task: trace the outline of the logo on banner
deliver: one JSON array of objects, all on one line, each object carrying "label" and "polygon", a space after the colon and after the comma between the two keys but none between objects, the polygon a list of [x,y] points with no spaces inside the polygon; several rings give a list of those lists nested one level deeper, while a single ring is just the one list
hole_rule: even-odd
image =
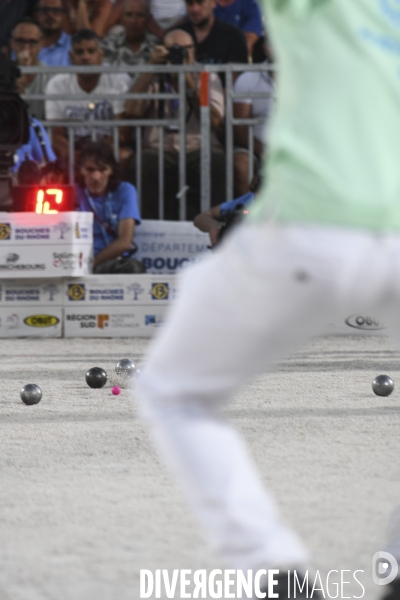
[{"label": "logo on banner", "polygon": [[59,320],[57,317],[49,315],[32,315],[24,319],[24,323],[29,326],[32,327],[42,328],[54,326],[58,324]]},{"label": "logo on banner", "polygon": [[60,238],[58,239],[65,240],[64,235],[67,233],[71,230],[71,227],[65,222],[61,222],[56,225],[53,226],[53,230],[57,232],[58,231],[60,235]]},{"label": "logo on banner", "polygon": [[139,283],[135,283],[130,285],[127,287],[127,292],[131,292],[133,295],[133,300],[136,301],[138,300],[140,295],[145,291]]},{"label": "logo on banner", "polygon": [[97,320],[95,315],[93,314],[83,314],[85,315],[77,314],[73,314],[71,315],[66,315],[66,319],[67,321],[78,322],[81,329],[82,328],[95,328],[96,326]]},{"label": "logo on banner", "polygon": [[157,326],[161,325],[163,321],[162,318],[162,317],[154,315],[145,315],[145,326]]},{"label": "logo on banner", "polygon": [[11,227],[10,223],[0,223],[0,240],[6,240],[11,239]]},{"label": "logo on banner", "polygon": [[81,237],[79,224],[80,223],[76,222],[75,227],[75,236],[78,240]]},{"label": "logo on banner", "polygon": [[46,264],[19,264],[20,256],[15,253],[8,253],[5,258],[5,262],[2,264],[0,264],[0,271],[29,271],[46,270]]},{"label": "logo on banner", "polygon": [[109,315],[105,314],[101,314],[97,316],[97,324],[98,328],[103,329],[109,326]]},{"label": "logo on banner", "polygon": [[10,329],[15,329],[19,327],[19,318],[18,314],[14,313],[9,315],[8,315],[6,319],[6,327]]},{"label": "logo on banner", "polygon": [[155,300],[167,300],[169,297],[169,284],[167,283],[153,283],[151,289],[151,298]]},{"label": "logo on banner", "polygon": [[52,283],[49,284],[42,287],[43,291],[43,292],[49,294],[49,300],[50,302],[54,301],[54,299],[55,295],[59,293],[60,289],[56,284]]},{"label": "logo on banner", "polygon": [[68,284],[68,294],[69,300],[74,301],[83,301],[85,298],[85,284]]},{"label": "logo on banner", "polygon": [[380,330],[385,329],[385,326],[378,320],[374,318],[368,316],[356,315],[352,315],[346,319],[345,322],[350,327],[362,330]]}]

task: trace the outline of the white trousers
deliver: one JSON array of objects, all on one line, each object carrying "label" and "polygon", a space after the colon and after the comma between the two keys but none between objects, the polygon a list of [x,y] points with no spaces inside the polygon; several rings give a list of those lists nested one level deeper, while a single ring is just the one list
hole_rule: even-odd
[{"label": "white trousers", "polygon": [[400,235],[380,235],[359,231],[312,226],[266,224],[244,224],[213,254],[183,273],[179,288],[179,295],[159,336],[153,343],[136,389],[144,417],[149,421],[155,441],[162,456],[176,474],[212,545],[228,565],[240,569],[304,564],[307,559],[306,551],[296,534],[283,523],[268,493],[263,487],[245,445],[236,430],[221,417],[217,408],[239,387],[315,334],[324,332],[327,324],[343,316],[366,311],[394,327],[400,320]]}]

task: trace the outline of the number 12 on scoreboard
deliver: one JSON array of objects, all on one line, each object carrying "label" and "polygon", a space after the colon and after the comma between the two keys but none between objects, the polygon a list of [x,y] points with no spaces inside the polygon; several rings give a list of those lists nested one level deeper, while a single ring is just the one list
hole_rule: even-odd
[{"label": "number 12 on scoreboard", "polygon": [[[63,190],[58,188],[50,188],[45,190],[39,189],[37,193],[36,202],[35,212],[38,214],[57,214],[59,211],[56,209],[51,209],[50,206],[51,206],[50,201],[55,202],[56,206],[62,204],[63,200]],[[49,196],[49,200],[45,200],[45,194]]]}]

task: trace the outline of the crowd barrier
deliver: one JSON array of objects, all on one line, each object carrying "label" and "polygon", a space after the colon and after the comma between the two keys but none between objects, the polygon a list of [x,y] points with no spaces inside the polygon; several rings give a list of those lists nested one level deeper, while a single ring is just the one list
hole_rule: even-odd
[{"label": "crowd barrier", "polygon": [[[207,99],[208,79],[210,73],[223,73],[225,78],[225,121],[226,191],[225,197],[220,201],[232,199],[234,195],[234,127],[238,125],[248,126],[248,148],[251,157],[254,153],[254,127],[264,122],[264,118],[234,119],[233,104],[236,99],[245,98],[269,98],[266,94],[254,92],[244,94],[234,93],[234,76],[243,71],[272,71],[274,67],[265,63],[251,65],[236,64],[220,65],[131,65],[85,67],[79,66],[57,67],[21,67],[22,73],[32,74],[87,73],[129,73],[132,77],[132,84],[135,76],[141,73],[152,73],[156,75],[177,74],[178,86],[177,92],[166,92],[155,94],[144,93],[138,94],[127,93],[118,95],[119,100],[138,99],[178,100],[179,104],[176,119],[134,119],[102,120],[101,124],[112,129],[115,156],[119,157],[118,130],[123,127],[133,127],[135,131],[135,152],[138,196],[140,201],[142,184],[141,177],[143,129],[147,127],[158,127],[160,149],[158,166],[159,188],[159,216],[163,220],[164,210],[164,180],[162,166],[164,161],[163,138],[165,129],[171,127],[179,132],[179,188],[178,195],[180,220],[186,220],[186,153],[185,149],[187,104],[186,73],[201,73],[202,91],[202,105],[200,109],[201,133],[201,211],[210,208],[210,166],[211,156],[210,141],[211,125],[210,106]],[[68,130],[69,153],[69,182],[74,184],[74,154],[75,130],[82,126],[82,121],[46,121],[42,121],[51,136],[52,127],[64,127]],[[22,94],[24,100],[68,100],[68,95]],[[90,102],[97,100],[115,100],[116,96],[104,94],[90,94]],[[88,94],[83,93],[69,96],[76,100],[88,99]],[[249,181],[253,175],[253,161],[249,160]],[[92,140],[96,140],[96,129],[93,125]]]}]

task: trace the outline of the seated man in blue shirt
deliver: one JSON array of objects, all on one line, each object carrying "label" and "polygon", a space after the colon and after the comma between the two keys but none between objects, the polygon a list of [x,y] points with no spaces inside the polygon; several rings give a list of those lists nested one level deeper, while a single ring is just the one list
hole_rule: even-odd
[{"label": "seated man in blue shirt", "polygon": [[80,153],[77,166],[78,178],[77,190],[78,210],[92,212],[94,216],[93,229],[94,261],[93,272],[97,274],[114,273],[145,273],[145,267],[141,262],[131,257],[135,248],[133,241],[135,226],[141,222],[136,191],[135,187],[129,183],[120,181],[118,177],[118,165],[115,159],[112,148],[104,142],[93,142],[86,145]]},{"label": "seated man in blue shirt", "polygon": [[247,45],[250,62],[253,52],[253,47],[255,43],[263,34],[262,14],[257,0],[216,0],[216,6],[214,10],[214,16],[241,29],[246,38]]},{"label": "seated man in blue shirt", "polygon": [[37,4],[35,8],[34,16],[41,28],[43,33],[42,42],[42,47],[39,53],[39,60],[43,63],[52,66],[67,66],[71,64],[69,52],[71,45],[71,36],[64,31],[63,27],[65,14],[65,10],[63,0],[38,0]]}]

